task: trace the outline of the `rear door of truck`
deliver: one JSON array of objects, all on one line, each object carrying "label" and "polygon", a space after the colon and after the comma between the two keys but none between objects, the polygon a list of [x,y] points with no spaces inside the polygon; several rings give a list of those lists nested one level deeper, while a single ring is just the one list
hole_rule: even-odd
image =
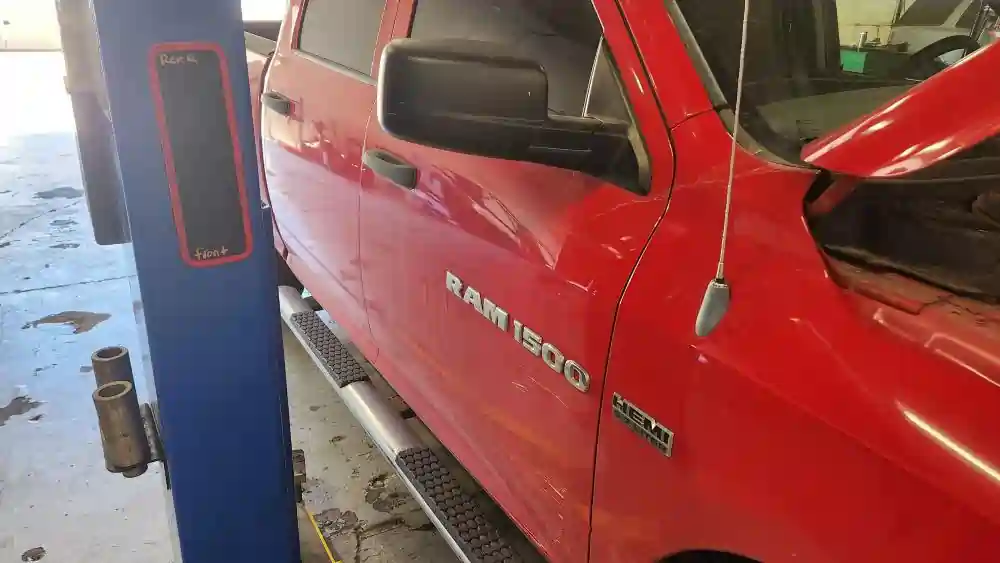
[{"label": "rear door of truck", "polygon": [[[362,255],[369,314],[381,354],[376,365],[422,419],[554,562],[587,561],[595,447],[605,368],[618,301],[640,254],[664,209],[673,171],[673,158],[667,133],[643,70],[615,2],[597,2],[600,22],[590,1],[401,0],[393,37],[423,39],[463,38],[491,41],[541,62],[549,78],[549,110],[569,115],[603,116],[636,122],[646,143],[637,142],[641,174],[648,172],[646,189],[624,186],[568,170],[434,149],[389,137],[374,118],[368,130],[362,199]],[[417,180],[405,186],[393,182],[392,166],[414,168]],[[579,376],[578,368],[590,374],[589,386],[575,387],[565,375]],[[602,24],[610,58],[600,51]]]},{"label": "rear door of truck", "polygon": [[375,103],[375,81],[372,77],[376,48],[381,43],[380,30],[390,31],[396,0],[290,0],[285,26],[295,26],[283,33],[266,77],[262,103],[262,138],[264,167],[275,217],[289,251],[288,262],[294,272],[339,323],[344,324],[364,352],[371,353],[361,280],[358,222],[361,163],[366,128]]},{"label": "rear door of truck", "polygon": [[[281,25],[281,19],[265,21],[244,21],[245,38],[252,112],[260,183],[261,200],[263,205],[270,206],[270,197],[268,193],[261,149],[261,106],[260,102],[263,91],[263,80],[272,55],[276,49]],[[285,249],[284,244],[277,226],[273,225],[276,248]]]}]

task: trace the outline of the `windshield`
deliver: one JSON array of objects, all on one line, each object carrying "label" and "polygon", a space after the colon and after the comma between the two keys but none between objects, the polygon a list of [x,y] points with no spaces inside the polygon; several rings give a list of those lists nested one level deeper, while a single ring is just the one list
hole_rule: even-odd
[{"label": "windshield", "polygon": [[[870,112],[997,38],[997,15],[990,5],[1000,5],[996,0],[751,0],[741,126],[763,146],[786,160],[797,161],[803,145]],[[675,0],[730,108],[735,107],[744,0]]]}]

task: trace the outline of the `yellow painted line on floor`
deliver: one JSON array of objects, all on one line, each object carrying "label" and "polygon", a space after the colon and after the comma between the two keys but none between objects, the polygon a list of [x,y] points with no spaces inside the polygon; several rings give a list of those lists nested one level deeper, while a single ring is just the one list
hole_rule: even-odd
[{"label": "yellow painted line on floor", "polygon": [[305,511],[314,530],[322,543],[324,549],[329,559],[330,563],[344,563],[340,560],[336,559],[334,555],[312,514],[307,509],[306,511]]}]

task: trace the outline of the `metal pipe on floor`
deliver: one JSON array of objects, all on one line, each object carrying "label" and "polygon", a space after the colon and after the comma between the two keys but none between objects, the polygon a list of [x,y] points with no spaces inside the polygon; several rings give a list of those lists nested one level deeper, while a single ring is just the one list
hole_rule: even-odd
[{"label": "metal pipe on floor", "polygon": [[128,349],[121,346],[112,346],[99,349],[93,353],[91,359],[93,370],[98,387],[117,381],[126,381],[134,385],[134,378]]},{"label": "metal pipe on floor", "polygon": [[102,443],[107,461],[112,471],[122,473],[127,479],[143,475],[152,459],[150,447],[134,385],[127,381],[112,381],[101,386],[93,394],[93,399],[97,412]]},{"label": "metal pipe on floor", "polygon": [[[127,381],[134,387],[134,378],[128,349],[122,346],[110,346],[98,350],[92,354],[91,361],[97,388],[116,381]],[[104,448],[105,465],[107,470],[114,473],[118,472],[109,456],[108,449]]]}]

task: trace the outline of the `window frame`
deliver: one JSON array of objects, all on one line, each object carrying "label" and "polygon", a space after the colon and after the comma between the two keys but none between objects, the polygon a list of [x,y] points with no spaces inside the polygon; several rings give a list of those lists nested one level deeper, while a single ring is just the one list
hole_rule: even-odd
[{"label": "window frame", "polygon": [[[663,0],[665,8],[679,35],[688,57],[701,81],[716,114],[731,137],[737,129],[735,109],[723,92],[722,88],[681,8],[675,0]],[[802,162],[788,160],[774,152],[760,141],[741,125],[736,135],[737,144],[745,150],[769,162],[805,170],[816,170],[816,168]]]},{"label": "window frame", "polygon": [[588,83],[584,106],[581,110],[582,116],[586,117],[584,111],[589,107],[598,65],[598,57],[603,56],[607,58],[614,81],[617,87],[629,120],[629,141],[636,159],[637,167],[637,189],[627,189],[632,192],[641,195],[647,195],[651,192],[653,172],[651,160],[630,99],[622,81],[621,72],[605,37],[602,33],[598,46],[595,52],[595,60]]}]

